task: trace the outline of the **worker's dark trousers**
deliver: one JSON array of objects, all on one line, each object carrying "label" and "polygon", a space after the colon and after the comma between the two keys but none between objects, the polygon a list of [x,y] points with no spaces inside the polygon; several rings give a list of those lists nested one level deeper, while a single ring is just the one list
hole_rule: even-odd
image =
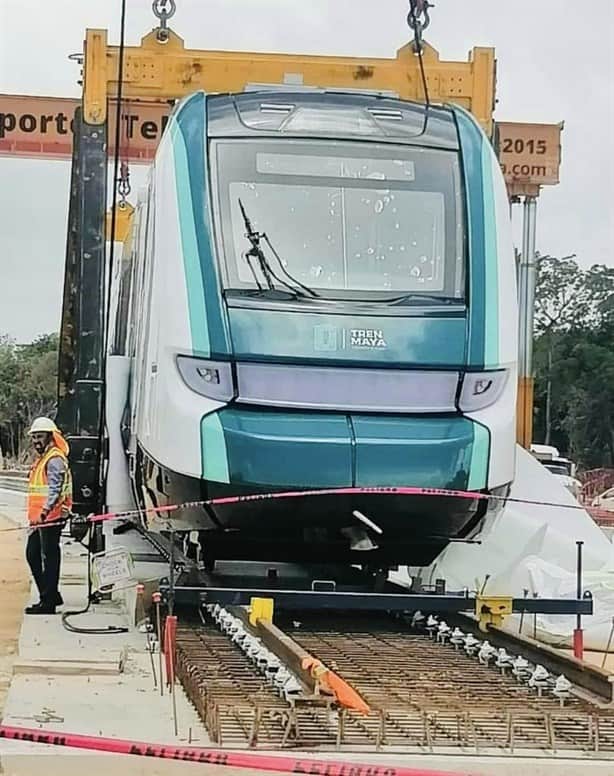
[{"label": "worker's dark trousers", "polygon": [[58,588],[61,556],[60,545],[60,537],[63,525],[63,520],[56,525],[32,531],[28,538],[26,548],[26,558],[31,570],[34,580],[39,592],[41,605],[53,607],[58,603]]}]

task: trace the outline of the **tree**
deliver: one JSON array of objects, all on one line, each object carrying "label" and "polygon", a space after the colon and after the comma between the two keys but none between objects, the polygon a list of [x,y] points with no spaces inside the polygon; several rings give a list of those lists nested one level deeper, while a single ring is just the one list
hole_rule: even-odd
[{"label": "tree", "polygon": [[589,291],[586,287],[584,276],[574,259],[575,255],[559,258],[548,256],[541,256],[538,253],[535,304],[535,331],[540,336],[553,331],[560,331],[570,327],[579,317],[584,318],[588,313],[590,305]]},{"label": "tree", "polygon": [[557,333],[570,329],[580,320],[588,317],[590,306],[590,294],[581,271],[574,259],[574,255],[558,258],[550,256],[541,256],[538,253],[535,304],[535,331],[539,338],[539,345],[536,349],[535,358],[539,368],[539,374],[544,377],[537,386],[544,390],[544,433],[542,437],[546,445],[551,443],[552,429],[552,383],[554,351]]},{"label": "tree", "polygon": [[0,449],[4,450],[10,458],[19,461],[23,456],[25,434],[35,416],[54,414],[56,401],[57,383],[58,336],[54,334],[47,334],[40,337],[30,344],[19,346],[7,336],[0,336]]},{"label": "tree", "polygon": [[6,336],[0,336],[0,429],[3,433],[0,437],[0,447],[7,452],[9,456],[15,456],[17,449],[15,434],[15,422],[19,401],[19,387],[23,381],[22,368],[16,353],[16,347],[13,341]]},{"label": "tree", "polygon": [[583,271],[570,256],[562,259],[543,257],[538,258],[538,277],[536,289],[536,337],[534,353],[536,380],[536,437],[565,450],[581,464],[587,467],[614,465],[614,270],[599,264]]}]

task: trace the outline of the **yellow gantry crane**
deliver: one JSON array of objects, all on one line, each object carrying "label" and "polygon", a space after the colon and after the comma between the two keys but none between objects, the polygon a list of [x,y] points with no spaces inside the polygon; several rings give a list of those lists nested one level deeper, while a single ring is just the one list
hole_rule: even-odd
[{"label": "yellow gantry crane", "polygon": [[[60,395],[59,418],[72,446],[76,511],[85,514],[96,510],[102,503],[100,480],[105,383],[104,376],[105,344],[105,270],[107,141],[109,133],[109,105],[120,102],[116,122],[121,123],[122,101],[166,106],[195,91],[220,92],[240,92],[251,86],[277,84],[290,88],[311,87],[378,92],[410,100],[457,104],[472,112],[488,135],[492,137],[495,100],[495,57],[493,48],[474,48],[466,61],[442,61],[437,51],[422,40],[422,31],[428,24],[428,3],[423,0],[411,0],[409,21],[416,37],[390,58],[364,58],[205,51],[186,48],[183,40],[167,26],[176,6],[174,0],[154,0],[153,9],[160,23],[135,46],[111,46],[105,29],[88,29],[84,40],[82,102],[75,115],[69,226],[60,353]],[[131,209],[122,197],[122,207],[113,209],[111,217],[113,239],[121,239],[127,232]]]},{"label": "yellow gantry crane", "polygon": [[[199,90],[210,92],[239,92],[254,84],[278,84],[291,87],[309,86],[322,88],[392,93],[403,99],[423,101],[425,95],[415,43],[409,43],[400,49],[394,58],[361,58],[213,51],[186,49],[182,38],[164,25],[145,36],[139,46],[124,47],[121,77],[121,98],[149,102],[169,102]],[[439,103],[453,102],[472,112],[488,135],[492,136],[495,99],[495,49],[475,47],[466,62],[442,61],[437,50],[422,42],[421,49],[430,98]],[[108,115],[108,100],[119,96],[121,47],[107,45],[107,30],[91,29],[86,32],[84,55],[83,116],[88,124],[104,124]]]}]

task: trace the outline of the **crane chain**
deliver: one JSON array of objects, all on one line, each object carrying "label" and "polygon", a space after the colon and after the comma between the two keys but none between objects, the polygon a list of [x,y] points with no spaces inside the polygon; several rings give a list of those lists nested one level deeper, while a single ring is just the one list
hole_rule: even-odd
[{"label": "crane chain", "polygon": [[123,161],[120,166],[120,175],[117,181],[117,189],[120,196],[120,207],[124,207],[126,202],[127,197],[131,191],[129,167],[127,162]]},{"label": "crane chain", "polygon": [[429,27],[430,19],[429,9],[435,6],[427,0],[409,0],[410,9],[407,18],[407,23],[414,33],[414,45],[417,53],[421,53],[423,48],[423,31]]}]

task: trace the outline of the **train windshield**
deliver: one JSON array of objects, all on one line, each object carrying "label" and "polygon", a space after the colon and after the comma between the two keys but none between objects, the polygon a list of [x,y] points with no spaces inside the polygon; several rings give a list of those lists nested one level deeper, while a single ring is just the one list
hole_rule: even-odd
[{"label": "train windshield", "polygon": [[216,210],[221,246],[224,258],[223,276],[227,292],[245,293],[265,285],[261,263],[245,258],[249,246],[242,206],[255,231],[266,232],[279,258],[263,242],[262,247],[270,268],[282,279],[292,278],[324,299],[349,299],[371,301],[409,300],[428,303],[464,301],[465,273],[462,189],[458,156],[455,152],[385,144],[318,141],[236,141],[215,142],[214,178],[218,193]]}]

